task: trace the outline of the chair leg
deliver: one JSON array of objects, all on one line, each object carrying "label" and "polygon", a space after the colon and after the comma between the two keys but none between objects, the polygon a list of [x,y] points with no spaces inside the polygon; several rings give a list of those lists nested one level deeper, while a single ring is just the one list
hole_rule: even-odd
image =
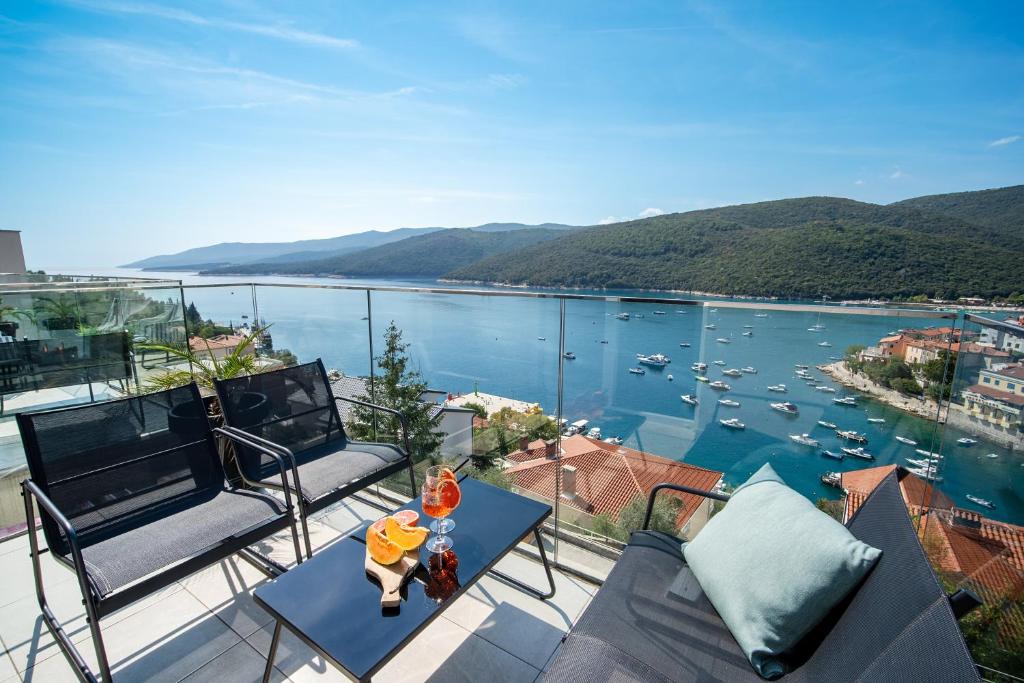
[{"label": "chair leg", "polygon": [[307,555],[308,558],[312,558],[313,554],[307,522],[307,514],[306,505],[300,493],[297,508],[300,520],[303,537]]}]

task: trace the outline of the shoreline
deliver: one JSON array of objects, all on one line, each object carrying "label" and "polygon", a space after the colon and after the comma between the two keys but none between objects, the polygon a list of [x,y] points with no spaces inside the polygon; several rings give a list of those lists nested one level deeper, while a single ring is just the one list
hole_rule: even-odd
[{"label": "shoreline", "polygon": [[935,401],[925,398],[918,399],[878,385],[869,379],[851,372],[846,368],[844,360],[816,366],[821,371],[827,375],[834,381],[843,386],[864,393],[889,406],[930,421],[936,420],[937,414],[939,424],[944,424],[947,418],[946,411],[942,411],[940,406]]}]

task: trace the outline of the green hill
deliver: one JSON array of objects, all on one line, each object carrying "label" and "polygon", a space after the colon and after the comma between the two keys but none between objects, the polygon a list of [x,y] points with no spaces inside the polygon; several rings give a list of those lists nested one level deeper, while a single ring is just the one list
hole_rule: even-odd
[{"label": "green hill", "polygon": [[473,229],[457,228],[438,231],[332,258],[304,261],[296,263],[246,264],[215,269],[205,273],[251,274],[256,273],[334,275],[357,277],[439,277],[449,272],[489,257],[531,246],[566,234],[564,229],[532,228],[480,232]]},{"label": "green hill", "polygon": [[735,206],[663,216],[582,230],[540,245],[488,258],[448,273],[449,278],[519,285],[618,288],[676,289],[742,295],[805,298],[826,294],[832,297],[887,297],[923,294],[946,297],[967,295],[1000,296],[1019,288],[1020,251],[979,239],[979,226],[948,216],[904,206],[882,206],[835,198],[813,197]]},{"label": "green hill", "polygon": [[1013,248],[1020,249],[1024,248],[1024,185],[996,189],[925,196],[906,200],[889,205],[893,207],[905,207],[944,215],[987,228],[986,233],[994,243]]}]

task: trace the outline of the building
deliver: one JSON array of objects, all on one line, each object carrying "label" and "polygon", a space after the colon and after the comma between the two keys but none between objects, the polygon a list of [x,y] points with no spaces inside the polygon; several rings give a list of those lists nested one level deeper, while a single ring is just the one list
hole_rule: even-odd
[{"label": "building", "polygon": [[23,250],[21,242],[20,231],[14,230],[0,230],[0,273],[26,273],[26,267]]},{"label": "building", "polygon": [[457,395],[449,395],[445,402],[445,406],[456,407],[462,407],[469,403],[483,406],[488,416],[507,408],[517,412],[526,413],[541,412],[540,404],[475,391],[470,393]]},{"label": "building", "polygon": [[965,411],[970,416],[978,419],[992,426],[1005,430],[1021,430],[1024,425],[1024,364],[1000,366],[996,369],[983,369],[979,371],[978,383],[962,391]]},{"label": "building", "polygon": [[[448,457],[464,457],[472,455],[474,418],[476,413],[471,409],[445,405],[442,401],[448,394],[442,390],[426,389],[420,395],[420,401],[431,405],[431,417],[440,414],[441,418],[436,433],[444,437],[440,449],[442,455]],[[367,378],[340,375],[330,377],[332,393],[336,396],[351,398],[370,395]],[[338,403],[339,414],[343,422],[347,422],[352,404],[343,401]]]},{"label": "building", "polygon": [[907,507],[912,511],[926,509],[953,509],[953,501],[931,484],[898,465],[888,465],[856,470],[842,473],[840,486],[844,494],[844,524],[852,517],[867,498],[890,472],[896,471],[900,489]]},{"label": "building", "polygon": [[[536,441],[507,456],[510,465],[506,471],[512,478],[514,489],[523,494],[549,502],[555,497],[556,479],[561,469],[561,501],[564,505],[562,515],[579,526],[591,527],[594,516],[605,514],[616,520],[620,511],[638,497],[646,500],[652,488],[659,483],[669,482],[709,491],[719,486],[723,473],[678,462],[655,455],[577,435],[561,438],[561,458],[555,459],[555,442]],[[683,501],[676,523],[681,535],[691,537],[701,529],[710,517],[712,510],[712,501],[697,495],[666,491],[659,495],[673,495]]]},{"label": "building", "polygon": [[982,327],[979,339],[980,344],[1016,354],[1024,354],[1024,315],[1016,318],[1012,317],[1006,319],[1003,325],[998,327],[990,326]]},{"label": "building", "polygon": [[[189,346],[192,352],[196,353],[200,358],[211,357],[219,360],[230,355],[246,341],[246,336],[237,334],[230,335],[219,335],[209,338],[205,338],[193,336],[189,338]],[[255,349],[251,343],[245,351],[243,355],[251,355],[255,353]]]}]

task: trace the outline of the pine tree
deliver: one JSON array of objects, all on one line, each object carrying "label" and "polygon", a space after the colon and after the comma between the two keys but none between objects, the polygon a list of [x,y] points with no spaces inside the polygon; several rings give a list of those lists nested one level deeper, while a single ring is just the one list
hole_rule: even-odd
[{"label": "pine tree", "polygon": [[[357,396],[357,399],[397,410],[406,418],[409,428],[409,438],[413,457],[418,460],[434,455],[442,443],[444,435],[438,431],[441,417],[439,413],[432,415],[433,404],[421,401],[420,397],[426,386],[419,373],[408,369],[407,344],[402,342],[402,334],[392,321],[384,333],[385,349],[374,361],[381,372],[368,383],[369,395]],[[347,428],[353,438],[360,440],[378,440],[384,435],[400,435],[401,429],[398,419],[391,415],[353,404],[350,414],[350,423]]]}]

